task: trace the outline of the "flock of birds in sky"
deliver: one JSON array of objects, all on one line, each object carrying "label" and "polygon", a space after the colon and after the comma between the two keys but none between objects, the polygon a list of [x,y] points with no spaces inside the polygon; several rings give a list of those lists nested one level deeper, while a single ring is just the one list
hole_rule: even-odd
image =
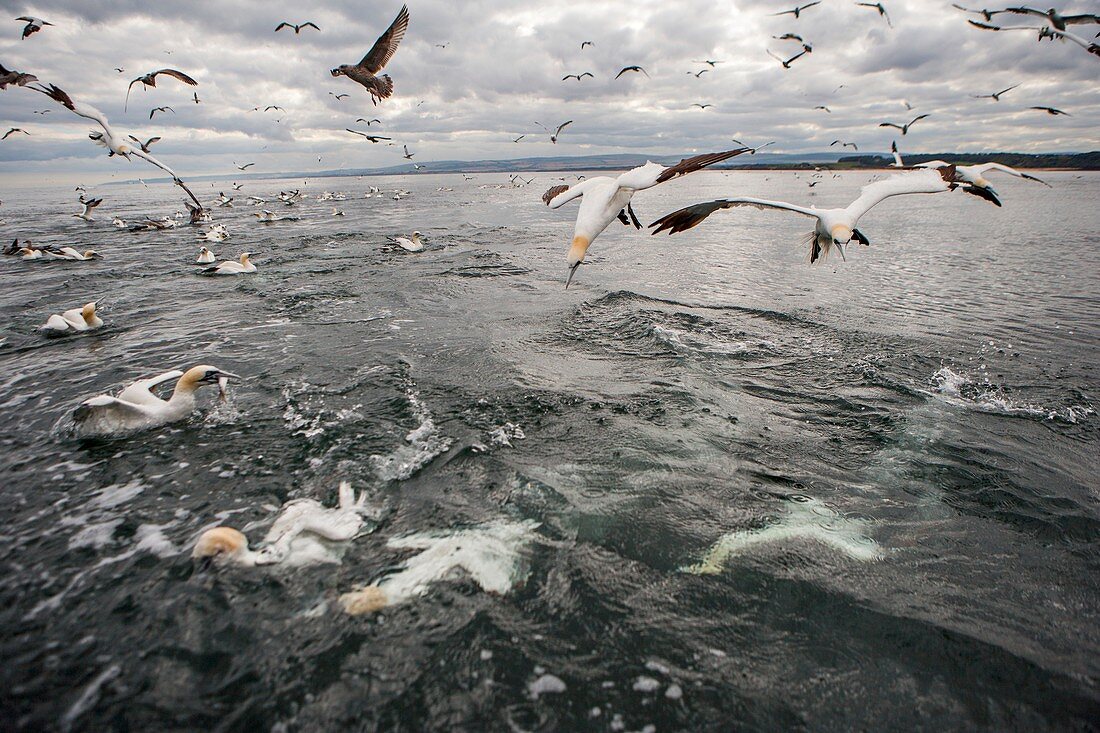
[{"label": "flock of birds in sky", "polygon": [[[891,145],[897,174],[865,185],[857,198],[846,207],[826,209],[741,195],[697,203],[665,215],[649,225],[653,233],[676,234],[696,226],[717,210],[747,207],[782,210],[813,219],[814,228],[807,238],[810,263],[819,262],[835,248],[843,258],[850,241],[869,246],[870,240],[857,225],[873,206],[900,195],[944,193],[960,189],[1001,207],[1001,200],[986,176],[995,171],[1045,184],[1042,180],[996,163],[966,166],[939,160],[906,167],[896,141]],[[692,156],[670,167],[650,162],[616,176],[579,177],[577,183],[552,186],[541,198],[553,210],[580,199],[572,238],[566,256],[568,288],[594,240],[614,221],[642,229],[631,203],[636,193],[766,146],[750,147],[735,140],[737,148]],[[291,503],[269,533],[264,550],[252,551],[241,532],[221,526],[203,534],[193,552],[198,558],[227,558],[243,564],[302,563],[317,561],[318,547],[352,540],[363,528],[364,502],[342,485],[339,508],[329,509],[310,499]],[[84,401],[73,413],[77,432],[88,435],[125,433],[185,419],[195,408],[197,390],[216,384],[222,397],[233,374],[207,364],[134,382],[116,395],[101,395]],[[102,112],[52,83],[40,82],[35,75],[0,67],[0,89],[24,86],[96,125],[88,137],[111,156],[140,159],[168,173],[187,196],[190,224],[210,223],[213,216],[178,175],[149,151],[161,138],[142,139],[118,132]],[[1098,44],[1070,31],[1067,27],[1100,24],[1099,16],[1018,7],[976,10],[956,5],[957,10],[982,18],[968,20],[972,26],[992,32],[1035,31],[1039,40],[1069,41],[1100,57]],[[332,78],[345,77],[364,89],[375,106],[394,95],[394,80],[385,71],[409,28],[410,14],[405,5],[360,61],[330,69]],[[488,545],[530,535],[528,526],[494,525],[456,539],[419,540],[420,546],[476,574],[485,568],[470,558],[470,536]],[[389,595],[377,585],[344,602],[347,609],[376,610],[395,598],[418,594],[434,576],[412,561],[406,569],[414,575],[400,582],[392,579]],[[86,332],[103,327],[99,301],[50,316],[41,330],[54,335]],[[3,251],[27,260],[86,261],[101,257],[93,250],[36,246],[18,240]],[[178,84],[187,89],[198,88],[200,82],[180,69],[162,68],[136,77],[127,86],[126,105],[134,86],[156,90],[159,84]],[[210,275],[243,275],[258,271],[249,254],[219,263],[204,243],[196,261]],[[789,32],[772,38],[784,44],[793,44],[791,53],[767,52],[787,70],[814,50],[802,33]],[[516,564],[514,553],[499,550],[495,576],[485,574],[483,586],[505,592]],[[773,14],[805,24],[824,0],[818,0]],[[895,129],[901,139],[933,113],[920,113],[905,121],[882,121],[878,127]],[[130,224],[114,219],[114,225],[141,232],[175,226],[172,216]],[[274,32],[321,33],[316,22],[279,22]],[[24,40],[54,24],[31,16],[22,16]],[[81,194],[79,218],[89,221],[102,200]],[[573,119],[554,125],[537,124],[556,145]],[[893,27],[886,3],[856,2]],[[198,237],[207,244],[229,238],[225,226],[215,225]],[[395,244],[413,253],[424,248],[419,231],[410,238],[396,238]],[[685,72],[697,78],[717,70],[722,60],[704,58],[701,69]],[[255,213],[261,224],[297,219],[266,210]],[[394,143],[392,137],[346,128],[371,143]],[[581,83],[596,76],[588,70],[563,75],[562,81]],[[291,207],[305,196],[299,191],[284,191],[277,200]],[[631,74],[650,77],[641,65],[627,64],[613,78]],[[995,25],[993,20],[1025,15],[1030,25]],[[1019,83],[989,94],[973,96],[998,102]],[[167,400],[154,393],[159,385],[175,382]],[[148,117],[175,112],[170,105],[152,107]],[[233,197],[221,193],[214,207],[232,206]],[[1031,107],[1052,115],[1069,114],[1055,107]],[[831,145],[858,149],[858,143],[837,139]],[[1,139],[6,140],[28,131],[13,127]],[[369,128],[381,119],[360,117],[356,120]],[[402,157],[411,161],[415,154],[404,144]],[[255,162],[235,163],[237,170],[247,171]],[[267,105],[262,111],[282,111],[282,107]],[[581,52],[597,41],[581,41]],[[514,175],[514,185],[531,183]],[[249,197],[257,205],[268,203],[260,197]],[[329,92],[339,101],[349,94]],[[373,186],[367,196],[383,194]],[[831,115],[828,105],[815,107]],[[192,101],[202,102],[195,89]],[[704,111],[712,104],[696,103]],[[517,144],[528,135],[511,138]],[[397,190],[394,199],[408,194]]]}]

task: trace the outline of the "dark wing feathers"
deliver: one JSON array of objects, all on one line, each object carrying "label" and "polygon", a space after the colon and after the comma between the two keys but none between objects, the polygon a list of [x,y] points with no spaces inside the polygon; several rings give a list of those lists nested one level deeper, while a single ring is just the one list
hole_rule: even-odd
[{"label": "dark wing feathers", "polygon": [[547,206],[558,195],[568,190],[571,186],[567,185],[558,185],[550,188],[543,194],[542,199]]},{"label": "dark wing feathers", "polygon": [[387,30],[377,40],[375,44],[359,63],[358,65],[367,69],[371,74],[375,74],[384,68],[396,51],[407,29],[409,21],[409,13],[407,7],[403,5],[396,18]]},{"label": "dark wing feathers", "polygon": [[713,153],[709,153],[682,160],[675,165],[667,168],[658,176],[657,182],[661,183],[676,177],[696,171],[713,164],[736,156],[749,151],[749,148],[740,148],[735,150]]},{"label": "dark wing feathers", "polygon": [[700,203],[689,206],[666,215],[651,224],[650,228],[657,227],[651,234],[656,234],[667,230],[670,235],[681,232],[696,226],[717,210],[730,207],[725,200],[720,200]]},{"label": "dark wing feathers", "polygon": [[197,82],[189,76],[184,73],[174,69],[162,69],[155,72],[151,76],[155,77],[155,76],[163,74],[173,77],[186,84],[193,86],[197,86]]}]

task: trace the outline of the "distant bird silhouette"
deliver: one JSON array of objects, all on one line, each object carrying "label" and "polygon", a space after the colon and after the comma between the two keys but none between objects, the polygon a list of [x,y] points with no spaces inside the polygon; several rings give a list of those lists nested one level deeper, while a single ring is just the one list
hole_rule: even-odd
[{"label": "distant bird silhouette", "polygon": [[129,134],[129,138],[138,144],[143,153],[150,153],[149,148],[162,138],[158,136],[149,138],[147,141],[143,142],[138,138]]},{"label": "distant bird silhouette", "polygon": [[513,143],[517,143],[521,140],[526,137],[526,134],[523,134],[512,140]]},{"label": "distant bird silhouette", "polygon": [[370,120],[363,118],[357,118],[356,122],[360,122],[365,123],[369,126],[373,123],[377,123],[381,124],[381,120],[376,118]]},{"label": "distant bird silhouette", "polygon": [[708,72],[712,70],[708,68],[707,69],[703,69],[697,72],[685,72],[689,75],[693,75],[697,78],[700,78],[702,74],[703,74]]},{"label": "distant bird silhouette", "polygon": [[698,107],[701,109],[705,109],[713,106],[713,104],[707,103],[706,104],[694,103],[693,106]]},{"label": "distant bird silhouette", "polygon": [[579,81],[584,77],[590,77],[594,78],[594,75],[590,72],[584,72],[580,74],[568,74],[562,77],[562,81],[574,78]]},{"label": "distant bird silhouette", "polygon": [[38,18],[31,16],[22,16],[15,19],[27,23],[22,32],[21,41],[27,38],[31,35],[41,30],[43,26],[52,26],[53,24]]},{"label": "distant bird silhouette", "polygon": [[382,140],[390,140],[393,138],[387,137],[375,136],[348,128],[345,128],[347,131],[365,138],[372,143],[376,143]]},{"label": "distant bird silhouette", "polygon": [[333,96],[338,101],[350,96],[349,94],[345,93],[337,94],[330,91],[329,95]]},{"label": "distant bird silhouette", "polygon": [[830,143],[830,147],[840,144],[843,147],[851,147],[857,151],[859,150],[858,145],[854,143],[844,142],[840,140],[835,140]]},{"label": "distant bird silhouette", "polygon": [[1018,84],[1004,89],[998,92],[990,94],[980,95],[970,95],[974,98],[981,99],[986,98],[990,98],[995,101],[999,101],[1000,96],[1018,87],[1020,85]]},{"label": "distant bird silhouette", "polygon": [[928,114],[923,114],[917,116],[907,123],[901,125],[885,122],[879,124],[879,127],[891,127],[900,130],[902,135],[906,135],[910,127],[918,121],[931,116]]},{"label": "distant bird silhouette", "polygon": [[801,12],[809,8],[820,4],[821,0],[818,0],[804,5],[798,6],[792,9],[776,13],[770,14],[773,16],[780,16],[788,14],[792,14],[796,19],[800,18]]},{"label": "distant bird silhouette", "polygon": [[888,14],[885,8],[881,2],[876,3],[860,2],[856,2],[856,6],[868,7],[877,10],[880,16],[884,18],[890,27],[892,27],[892,23]]},{"label": "distant bird silhouette", "polygon": [[703,63],[708,65],[713,68],[718,64],[724,62],[720,60],[702,60],[694,61],[693,59],[693,63]]},{"label": "distant bird silhouette", "polygon": [[1066,116],[1073,116],[1068,113],[1056,108],[1049,107],[1043,106],[1033,106],[1028,109],[1044,111],[1053,116],[1063,115]]},{"label": "distant bird silhouette", "polygon": [[156,76],[163,75],[169,76],[191,86],[197,86],[198,82],[183,72],[173,69],[161,69],[139,77],[133,80],[129,85],[127,90],[126,101],[128,105],[128,96],[134,84],[141,83],[143,88],[156,87]]},{"label": "distant bird silhouette", "polygon": [[193,100],[195,104],[198,104],[202,101],[198,98],[197,93],[197,92],[193,92]]},{"label": "distant bird silhouette", "polygon": [[250,167],[255,165],[255,162],[250,162],[243,165],[239,165],[234,162],[234,164],[239,170],[243,171]]},{"label": "distant bird silhouette", "polygon": [[29,135],[30,133],[25,130],[18,128],[13,127],[8,130],[0,139],[1,140],[6,140],[8,137],[17,132]]},{"label": "distant bird silhouette", "polygon": [[818,109],[826,111],[826,112],[831,114],[831,111],[829,107],[823,105],[819,105],[814,107],[814,110],[818,110]]},{"label": "distant bird silhouette", "polygon": [[[556,144],[558,137],[564,128],[568,125],[572,123],[572,120],[563,123],[559,125],[554,133],[550,134],[550,141],[554,144]],[[538,125],[548,132],[549,132],[549,128],[545,127],[536,121]]]},{"label": "distant bird silhouette", "polygon": [[780,57],[776,55],[769,50],[767,52],[772,58],[780,62],[784,69],[790,69],[793,62],[807,53],[809,52],[804,49],[803,51],[788,59],[784,60]]},{"label": "distant bird silhouette", "polygon": [[403,145],[404,154],[403,157],[410,160],[414,157],[415,154],[411,153],[408,148],[407,145]]},{"label": "distant bird silhouette", "polygon": [[614,78],[617,79],[627,72],[639,72],[643,74],[648,78],[649,76],[647,72],[642,67],[635,65],[627,66],[622,68]]},{"label": "distant bird silhouette", "polygon": [[591,41],[583,41],[580,45],[581,50],[582,50],[587,46],[592,46],[595,44]]},{"label": "distant bird silhouette", "polygon": [[305,22],[301,24],[294,24],[283,21],[275,28],[275,32],[277,32],[284,28],[292,28],[297,36],[303,28],[312,28],[319,31],[321,30],[317,25],[310,21]]},{"label": "distant bird silhouette", "polygon": [[163,113],[169,111],[175,113],[175,111],[172,107],[168,106],[163,106],[154,108],[150,111],[149,118],[152,119],[155,113],[159,112]]}]

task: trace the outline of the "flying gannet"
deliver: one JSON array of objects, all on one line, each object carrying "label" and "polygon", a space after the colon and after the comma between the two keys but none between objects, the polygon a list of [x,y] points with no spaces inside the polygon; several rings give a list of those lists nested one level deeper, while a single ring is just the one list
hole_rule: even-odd
[{"label": "flying gannet", "polygon": [[[1037,177],[1026,174],[1007,166],[993,162],[974,165],[954,165],[956,180],[966,183],[963,187],[964,191],[989,201],[998,207],[1002,205],[997,193],[993,188],[989,180],[985,178],[985,174],[992,172],[1000,172],[1020,178],[1037,182],[1051,188],[1046,182]],[[947,162],[940,160],[918,163],[915,167],[922,168],[942,169],[951,166]]]}]

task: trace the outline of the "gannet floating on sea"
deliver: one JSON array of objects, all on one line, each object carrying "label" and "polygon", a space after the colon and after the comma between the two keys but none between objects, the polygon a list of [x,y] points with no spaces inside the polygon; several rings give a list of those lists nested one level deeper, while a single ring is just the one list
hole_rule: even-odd
[{"label": "gannet floating on sea", "polygon": [[[997,193],[992,187],[990,181],[984,177],[986,173],[997,171],[1021,178],[1038,182],[1050,188],[1049,184],[1037,177],[1025,174],[1010,167],[997,163],[992,162],[983,164],[969,165],[955,165],[956,179],[969,185],[962,186],[964,191],[989,201],[999,207],[1002,206]],[[939,169],[952,165],[942,160],[936,160],[918,164],[914,167]]]},{"label": "gannet floating on sea", "polygon": [[202,246],[195,262],[197,264],[210,264],[216,261],[216,255],[206,247]]},{"label": "gannet floating on sea", "polygon": [[419,231],[414,231],[411,236],[411,239],[403,237],[387,237],[391,242],[398,245],[403,249],[410,252],[421,252],[424,248],[423,242],[420,240],[421,235]]},{"label": "gannet floating on sea", "polygon": [[228,239],[230,235],[226,227],[220,224],[215,224],[209,231],[196,235],[199,240],[211,242],[222,242]]},{"label": "gannet floating on sea", "polygon": [[116,217],[112,219],[112,225],[120,229],[124,229],[128,226],[126,222],[120,218]]},{"label": "gannet floating on sea", "polygon": [[95,259],[103,259],[103,256],[98,253],[94,250],[87,250],[82,253],[70,246],[60,247],[57,251],[46,250],[44,253],[47,259],[51,259],[73,261],[85,261]]},{"label": "gannet floating on sea", "polygon": [[825,545],[851,558],[865,562],[882,559],[883,554],[878,545],[863,534],[867,522],[844,517],[818,500],[806,497],[791,503],[789,513],[776,523],[759,529],[735,531],[722,536],[706,553],[701,562],[680,569],[684,572],[700,575],[720,573],[730,558],[763,546],[809,540]]},{"label": "gannet floating on sea", "polygon": [[388,540],[387,547],[422,551],[405,561],[399,569],[373,584],[341,596],[340,603],[346,613],[353,615],[373,613],[387,607],[403,603],[426,593],[432,584],[453,577],[458,570],[469,576],[486,592],[505,595],[526,577],[525,550],[536,537],[537,522],[528,520],[520,522],[500,521],[466,529],[443,532],[425,532]]},{"label": "gannet floating on sea", "polygon": [[263,210],[259,212],[253,212],[253,215],[257,217],[260,223],[273,223],[285,221],[299,221],[301,217],[293,216],[283,216],[277,215],[268,210]]},{"label": "gannet floating on sea", "polygon": [[[219,384],[219,395],[224,397],[226,381],[237,376],[212,366],[200,365],[183,372],[175,370],[150,378],[138,380],[121,391],[118,396],[102,395],[85,400],[74,412],[75,427],[81,434],[103,434],[154,427],[186,418],[195,407],[195,392],[205,384]],[[170,398],[165,400],[158,397],[151,391],[154,387],[173,379],[178,380]]]},{"label": "gannet floating on sea", "polygon": [[957,187],[954,166],[948,166],[937,170],[915,171],[897,175],[863,186],[859,197],[847,207],[839,209],[821,209],[798,206],[790,203],[745,197],[716,200],[692,205],[666,215],[649,226],[655,228],[652,235],[666,230],[671,234],[679,233],[695,226],[717,210],[745,206],[786,210],[817,219],[815,230],[808,237],[811,264],[827,256],[831,247],[836,246],[844,258],[844,245],[853,239],[867,246],[870,241],[855,227],[861,217],[873,207],[887,198],[905,194],[947,192]]},{"label": "gannet floating on sea", "polygon": [[374,509],[366,505],[367,494],[363,491],[357,500],[349,482],[344,481],[339,485],[339,502],[337,507],[327,508],[315,499],[298,499],[287,502],[264,538],[262,550],[249,549],[247,537],[235,528],[221,526],[206,530],[197,541],[191,555],[193,559],[223,561],[249,566],[281,564],[294,567],[323,563],[339,563],[347,543],[364,533],[365,516],[375,514]]},{"label": "gannet floating on sea", "polygon": [[626,172],[615,178],[600,176],[587,179],[572,186],[564,185],[554,186],[544,193],[542,199],[550,208],[555,209],[578,197],[583,197],[578,212],[571,247],[567,256],[569,272],[566,284],[567,288],[592,242],[616,218],[629,227],[631,221],[637,229],[642,228],[630,205],[633,195],[637,192],[749,151],[745,147],[734,150],[705,154],[682,160],[671,168],[650,162]]},{"label": "gannet floating on sea", "polygon": [[41,331],[54,334],[81,332],[100,328],[103,324],[97,313],[97,302],[89,302],[81,308],[71,309],[59,314],[51,315],[45,324],[40,327]]},{"label": "gannet floating on sea", "polygon": [[240,255],[239,261],[234,261],[230,260],[224,261],[212,267],[205,268],[199,272],[208,275],[233,275],[253,273],[256,272],[256,265],[250,261],[251,253],[245,252]]}]

